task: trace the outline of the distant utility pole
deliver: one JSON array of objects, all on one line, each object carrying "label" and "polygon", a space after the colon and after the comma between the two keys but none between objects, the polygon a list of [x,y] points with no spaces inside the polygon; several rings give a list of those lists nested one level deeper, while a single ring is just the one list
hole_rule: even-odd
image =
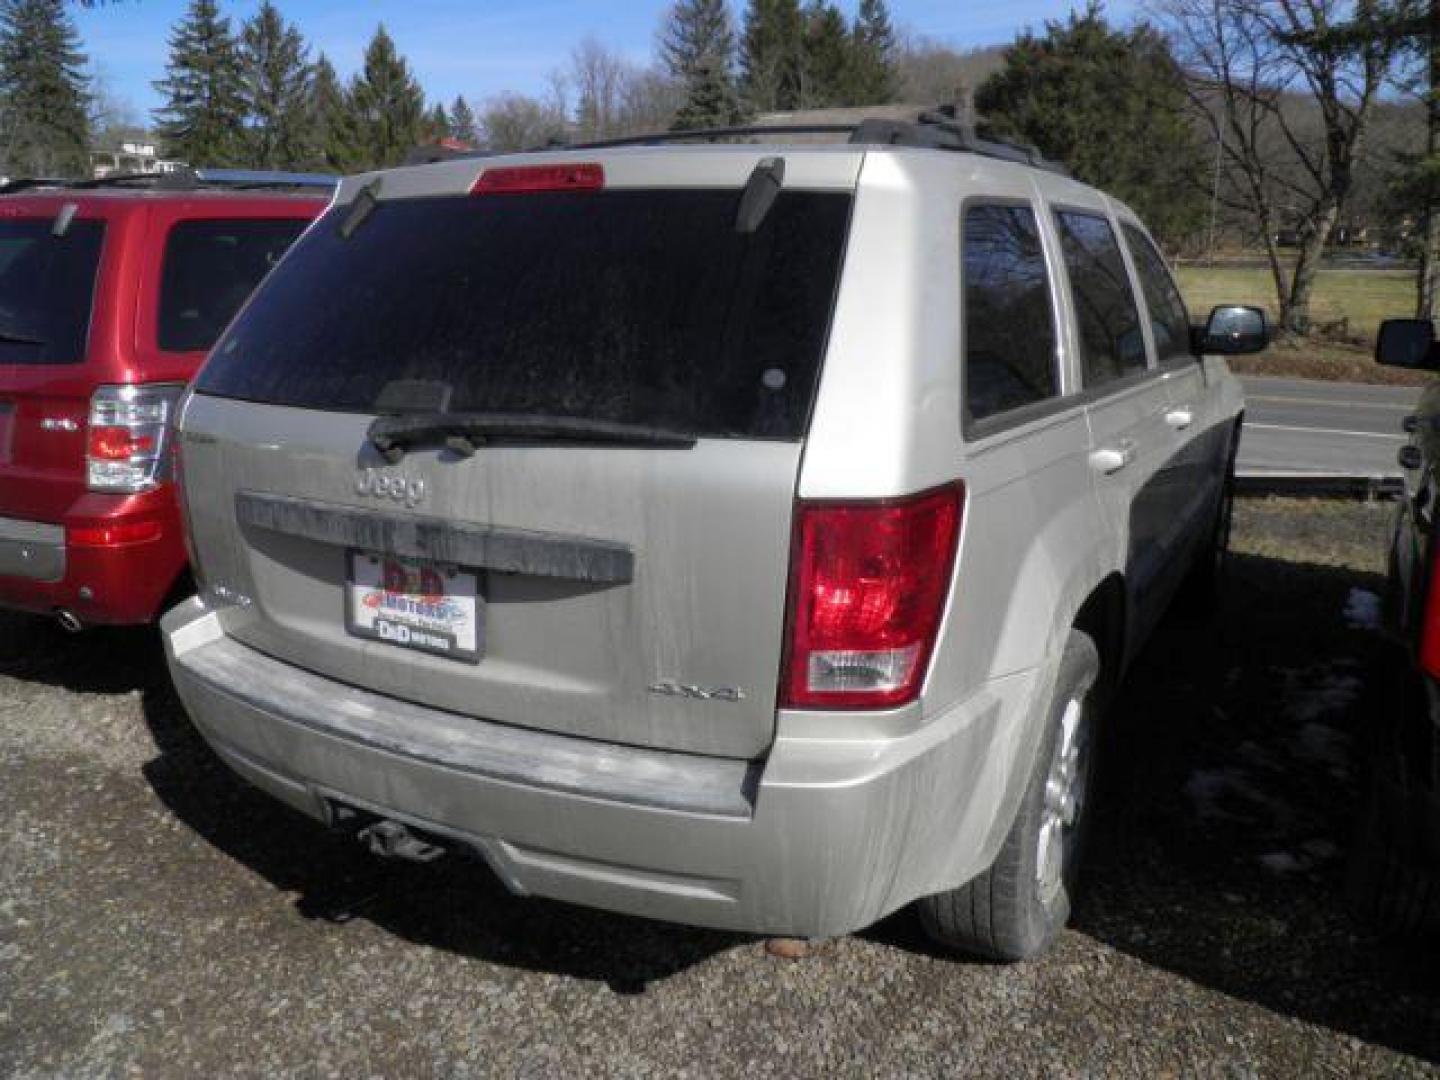
[{"label": "distant utility pole", "polygon": [[[1209,265],[1214,266],[1215,255],[1218,203],[1218,191],[1220,183],[1224,143],[1223,134],[1217,134],[1215,165],[1213,175],[1207,248]],[[1435,1],[1440,4],[1440,0]]]}]

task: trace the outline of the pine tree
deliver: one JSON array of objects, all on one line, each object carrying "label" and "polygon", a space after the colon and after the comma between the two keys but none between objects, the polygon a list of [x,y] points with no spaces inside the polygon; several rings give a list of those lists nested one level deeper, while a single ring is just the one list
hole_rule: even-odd
[{"label": "pine tree", "polygon": [[676,130],[723,126],[738,123],[742,114],[734,81],[735,39],[726,0],[676,0],[660,35],[659,50],[662,62],[671,75],[683,85],[685,98],[672,125]]},{"label": "pine tree", "polygon": [[311,166],[339,172],[355,171],[362,164],[354,118],[350,111],[347,95],[328,57],[322,53],[315,62],[308,89],[307,128],[307,159]]},{"label": "pine tree", "polygon": [[478,135],[475,115],[471,107],[463,96],[457,96],[450,109],[450,136],[455,139],[472,146],[478,144]]},{"label": "pine tree", "polygon": [[155,113],[165,154],[198,166],[235,165],[245,162],[244,123],[246,111],[242,70],[238,48],[228,19],[220,16],[214,0],[193,0],[184,18],[173,28],[169,40],[170,55],[165,78],[154,85],[166,98],[166,104]]},{"label": "pine tree", "polygon": [[307,47],[294,25],[288,25],[270,0],[264,0],[256,14],[244,27],[241,39],[245,102],[250,115],[249,140],[251,163],[262,168],[298,168],[304,165],[308,156],[306,142],[311,75]]},{"label": "pine tree", "polygon": [[430,111],[426,113],[421,125],[420,143],[437,143],[450,137],[451,123],[450,118],[442,103],[436,103]]},{"label": "pine tree", "polygon": [[854,65],[852,85],[853,103],[865,105],[888,103],[896,99],[898,91],[898,73],[896,63],[897,41],[884,0],[861,0],[852,33]]},{"label": "pine tree", "polygon": [[423,93],[413,77],[405,60],[398,55],[393,41],[381,24],[367,47],[362,71],[352,82],[348,96],[349,107],[355,124],[356,144],[361,167],[375,168],[399,164],[419,142],[425,117]]},{"label": "pine tree", "polygon": [[78,34],[62,0],[6,0],[0,7],[0,109],[0,136],[4,141],[4,170],[11,175],[88,175],[87,81],[81,71],[86,59],[79,50]]},{"label": "pine tree", "polygon": [[1185,114],[1185,77],[1164,36],[1143,24],[1125,32],[1110,27],[1096,6],[1065,21],[1047,23],[1043,36],[1026,32],[1005,50],[1004,66],[981,85],[975,101],[989,132],[1035,145],[1047,156],[1066,165],[1081,180],[1107,190],[1131,205],[1162,239],[1178,243],[1197,227],[1204,213],[1204,188],[1194,182],[1207,169],[1196,131]]},{"label": "pine tree", "polygon": [[741,45],[742,92],[749,107],[757,111],[782,111],[800,108],[803,43],[803,20],[798,0],[752,0],[746,13]]},{"label": "pine tree", "polygon": [[855,82],[857,67],[850,34],[843,15],[835,5],[824,0],[810,0],[804,11],[804,46],[800,106],[807,108],[857,105]]}]

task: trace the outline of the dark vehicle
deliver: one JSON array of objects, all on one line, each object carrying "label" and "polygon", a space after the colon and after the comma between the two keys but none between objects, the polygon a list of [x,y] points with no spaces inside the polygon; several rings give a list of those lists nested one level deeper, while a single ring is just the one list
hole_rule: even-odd
[{"label": "dark vehicle", "polygon": [[325,204],[334,180],[300,175],[235,172],[73,182],[17,181],[0,188],[0,607],[53,615],[70,631],[92,624],[150,623],[185,586],[187,559],[170,473],[169,427],[175,402],[213,343],[262,278]]},{"label": "dark vehicle", "polygon": [[[1380,929],[1406,936],[1440,932],[1440,557],[1440,528],[1440,385],[1440,381],[1425,389],[1414,414],[1405,420],[1411,441],[1399,451],[1405,487],[1391,549],[1389,574],[1383,603],[1382,644],[1371,683],[1373,710],[1370,722],[1370,773],[1363,820],[1351,863],[1351,897],[1365,919]],[[1380,364],[1420,370],[1440,370],[1440,348],[1429,320],[1389,320],[1381,326],[1375,357]]]}]

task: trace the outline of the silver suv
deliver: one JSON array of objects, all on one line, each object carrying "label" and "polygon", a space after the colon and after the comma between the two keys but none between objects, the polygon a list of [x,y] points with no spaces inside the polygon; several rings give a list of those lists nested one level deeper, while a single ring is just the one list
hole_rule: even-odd
[{"label": "silver suv", "polygon": [[954,124],[866,122],[840,145],[609,145],[506,157],[477,156],[350,178],[219,341],[179,419],[182,484],[200,594],[163,621],[171,671],[195,724],[236,772],[308,815],[357,831],[379,851],[425,857],[447,844],[473,847],[512,890],[679,922],[811,938],[854,931],[917,899],[926,926],[943,943],[1005,959],[1036,954],[1065,923],[1073,893],[1099,707],[1187,574],[1221,548],[1242,395],[1222,360],[1195,353],[1251,350],[1263,337],[1263,315],[1225,308],[1204,350],[1157,249],[1129,209],[1008,146],[980,141]]}]

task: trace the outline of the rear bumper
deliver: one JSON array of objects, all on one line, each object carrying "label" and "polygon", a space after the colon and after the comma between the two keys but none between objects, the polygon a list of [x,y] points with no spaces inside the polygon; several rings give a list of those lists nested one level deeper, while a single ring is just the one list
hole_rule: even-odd
[{"label": "rear bumper", "polygon": [[746,762],[607,744],[459,717],[351,688],[264,656],[224,635],[222,616],[193,599],[165,615],[162,628],[172,675],[192,719],[221,757],[248,780],[299,810],[326,822],[337,800],[473,845],[511,889],[647,917],[745,931],[826,937],[864,927],[918,896],[962,883],[989,864],[1002,839],[1019,792],[1015,765],[1028,759],[1027,717],[1040,673],[1010,676],[909,733],[892,737],[818,739],[810,716],[788,737],[783,713],[777,739],[764,762]]},{"label": "rear bumper", "polygon": [[[59,522],[36,522],[0,517],[0,607],[48,615],[61,609],[73,612],[85,624],[129,625],[153,622],[186,566],[187,558],[173,494],[165,491],[125,498],[92,494],[81,498]],[[105,546],[79,546],[67,542],[72,529],[154,522],[159,532],[153,539]]]}]

